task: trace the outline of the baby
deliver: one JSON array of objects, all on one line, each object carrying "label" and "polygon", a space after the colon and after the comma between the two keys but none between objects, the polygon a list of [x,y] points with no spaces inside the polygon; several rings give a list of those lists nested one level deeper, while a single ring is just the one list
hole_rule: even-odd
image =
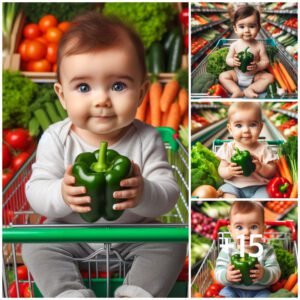
[{"label": "baby", "polygon": [[[117,200],[125,199],[111,206],[115,210],[125,210],[117,220],[110,222],[101,217],[97,222],[109,226],[113,224],[134,224],[157,223],[156,218],[170,211],[175,205],[179,195],[178,186],[173,176],[172,169],[167,161],[164,145],[156,129],[135,119],[136,112],[149,86],[145,61],[144,47],[138,35],[131,29],[118,20],[105,17],[100,14],[91,12],[77,17],[70,28],[63,36],[59,45],[57,63],[57,82],[53,85],[63,107],[67,110],[68,118],[49,127],[40,139],[31,177],[26,186],[26,196],[32,208],[38,213],[47,217],[46,224],[79,224],[84,223],[79,214],[90,212],[91,198],[87,195],[85,186],[74,186],[75,178],[72,174],[72,166],[78,154],[98,150],[101,141],[107,141],[110,148],[132,159],[132,176],[120,182],[121,189],[114,192],[113,197]],[[115,292],[115,297],[166,297],[172,288],[184,263],[186,252],[186,243],[115,243],[111,245],[123,259],[134,261],[122,284]],[[22,251],[23,259],[44,297],[81,298],[95,297],[94,291],[84,285],[78,264],[73,258],[82,259],[89,256],[104,246],[103,244],[87,243],[61,243],[46,244],[24,244]],[[101,272],[106,267],[100,261],[97,266]]]},{"label": "baby", "polygon": [[[221,160],[218,170],[220,176],[224,179],[225,183],[219,189],[224,193],[223,198],[268,198],[268,194],[266,188],[269,178],[273,178],[277,170],[275,162],[276,156],[266,142],[259,142],[258,139],[263,126],[261,108],[259,103],[249,102],[235,102],[229,107],[228,114],[228,123],[227,127],[234,140],[233,142],[225,143],[219,149],[216,154]],[[255,169],[251,175],[246,177],[243,172],[242,167],[231,161],[231,157],[236,153],[236,147],[240,150],[248,150],[252,156]]]},{"label": "baby", "polygon": [[[239,8],[234,15],[233,25],[235,33],[238,35],[239,39],[230,45],[228,54],[226,58],[226,62],[230,67],[234,67],[234,70],[227,71],[220,74],[219,79],[220,82],[231,95],[232,98],[240,98],[244,97],[251,98],[257,98],[259,93],[264,92],[270,83],[271,84],[274,80],[273,75],[264,71],[269,66],[269,61],[264,44],[255,39],[260,30],[260,14],[255,8],[249,5],[246,5]],[[247,50],[253,54],[254,58],[250,65],[247,68],[247,72],[243,73],[239,68],[241,66],[241,62],[238,58],[238,53]],[[240,87],[246,88],[242,91]]]},{"label": "baby", "polygon": [[[261,243],[260,237],[254,238],[251,242],[251,235],[263,235],[266,228],[264,222],[264,208],[260,203],[251,201],[237,201],[232,204],[229,216],[230,225],[228,226],[233,242],[223,247],[217,259],[215,274],[216,280],[220,283],[226,286],[220,291],[220,295],[229,298],[263,298],[267,298],[270,293],[268,287],[274,283],[280,278],[281,272],[274,250],[269,244]],[[254,268],[250,270],[250,277],[253,283],[249,285],[245,285],[240,283],[242,276],[241,272],[231,264],[231,255],[238,254],[242,251],[240,235],[244,235],[244,252],[250,254],[260,252],[262,253],[257,257],[258,261]]]}]

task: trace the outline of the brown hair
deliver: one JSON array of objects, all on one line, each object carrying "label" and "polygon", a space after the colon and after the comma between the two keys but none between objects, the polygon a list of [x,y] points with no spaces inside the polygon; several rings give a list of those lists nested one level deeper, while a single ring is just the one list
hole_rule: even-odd
[{"label": "brown hair", "polygon": [[265,219],[264,214],[264,208],[262,204],[258,202],[252,201],[235,201],[232,205],[229,214],[229,219],[231,220],[232,215],[236,214],[237,213],[246,214],[250,212],[257,211],[258,211],[261,216],[262,221],[264,222]]},{"label": "brown hair", "polygon": [[142,74],[142,79],[145,79],[147,73],[145,59],[145,52],[143,44],[137,33],[131,28],[123,23],[115,17],[108,17],[96,12],[88,12],[77,17],[72,21],[72,25],[69,30],[66,31],[59,42],[57,58],[57,78],[60,83],[60,68],[63,57],[76,54],[80,54],[109,48],[115,46],[122,45],[123,38],[129,38],[129,39],[136,50],[136,54],[138,58],[139,64]]},{"label": "brown hair", "polygon": [[261,106],[259,103],[255,102],[235,102],[231,104],[228,110],[228,121],[229,121],[233,113],[234,113],[239,110],[245,110],[254,109],[257,111],[260,121],[262,121],[262,115]]},{"label": "brown hair", "polygon": [[259,25],[260,28],[260,15],[259,11],[252,6],[250,5],[245,5],[243,6],[242,6],[235,11],[233,19],[233,25],[235,26],[238,21],[242,19],[244,19],[248,17],[253,15],[254,14],[256,16],[257,22]]}]

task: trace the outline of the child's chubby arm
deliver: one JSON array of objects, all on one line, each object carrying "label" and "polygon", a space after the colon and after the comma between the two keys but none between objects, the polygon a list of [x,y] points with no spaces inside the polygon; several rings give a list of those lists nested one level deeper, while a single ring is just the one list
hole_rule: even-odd
[{"label": "child's chubby arm", "polygon": [[230,45],[228,55],[227,53],[226,61],[227,65],[231,67],[239,67],[241,64],[237,56],[236,47],[236,42],[235,42]]},{"label": "child's chubby arm", "polygon": [[243,172],[242,167],[236,164],[237,163],[228,162],[225,160],[223,159],[222,158],[218,168],[218,172],[220,176],[224,179],[229,179],[233,177],[243,176]]},{"label": "child's chubby arm", "polygon": [[256,167],[255,171],[260,175],[263,177],[268,178],[273,178],[276,173],[277,168],[275,162],[272,161],[266,164],[262,163],[255,155],[252,155],[253,159],[252,161],[255,165]]}]

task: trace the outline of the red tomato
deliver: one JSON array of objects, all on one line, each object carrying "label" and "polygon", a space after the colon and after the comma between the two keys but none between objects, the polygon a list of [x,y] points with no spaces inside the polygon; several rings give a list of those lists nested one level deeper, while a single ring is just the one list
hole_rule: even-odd
[{"label": "red tomato", "polygon": [[28,270],[26,266],[24,265],[19,266],[17,268],[18,280],[28,280]]},{"label": "red tomato", "polygon": [[48,28],[57,26],[58,22],[58,21],[54,15],[49,14],[42,17],[39,21],[38,25],[39,27],[42,32],[46,32]]},{"label": "red tomato", "polygon": [[4,188],[13,177],[14,175],[14,170],[13,170],[10,168],[6,169],[5,168],[2,172],[2,185]]},{"label": "red tomato", "polygon": [[8,146],[9,145],[3,144],[2,145],[2,167],[3,169],[9,167],[11,161],[11,157],[10,150]]},{"label": "red tomato", "polygon": [[46,45],[36,40],[32,40],[34,41],[28,41],[25,48],[26,54],[26,55],[29,59],[30,60],[39,60],[44,59],[47,53],[47,49]]},{"label": "red tomato", "polygon": [[13,157],[12,163],[12,167],[14,171],[16,171],[23,166],[25,162],[26,162],[30,155],[26,152],[23,152]]},{"label": "red tomato", "polygon": [[57,44],[61,38],[63,34],[63,32],[59,29],[56,27],[52,27],[48,29],[47,29],[45,37],[46,37],[47,41],[51,43],[55,43]]},{"label": "red tomato", "polygon": [[46,59],[41,59],[43,60],[34,61],[30,61],[28,64],[28,71],[37,72],[50,72],[51,70],[51,66],[50,62]]},{"label": "red tomato", "polygon": [[66,21],[64,22],[59,23],[57,27],[63,32],[65,32],[71,27],[71,23]]},{"label": "red tomato", "polygon": [[26,49],[29,41],[27,40],[23,40],[25,41],[22,41],[18,49],[18,52],[21,56],[21,60],[24,61],[29,61],[29,57],[27,55]]},{"label": "red tomato", "polygon": [[10,130],[7,134],[5,138],[5,140],[10,146],[16,150],[20,150],[22,151],[26,149],[29,145],[30,142],[29,137],[29,131],[22,128],[18,128],[16,129]]},{"label": "red tomato", "polygon": [[5,225],[7,225],[13,222],[14,218],[14,213],[11,209],[5,208],[3,211],[3,221]]},{"label": "red tomato", "polygon": [[57,70],[57,64],[55,63],[52,67],[52,72],[55,72],[56,74]]},{"label": "red tomato", "polygon": [[32,298],[33,295],[31,295],[31,291],[29,283],[25,283],[26,285],[24,288],[23,293],[23,297],[26,298]]},{"label": "red tomato", "polygon": [[47,53],[46,58],[49,62],[54,64],[55,62],[56,64],[57,52],[57,48],[58,48],[56,43],[50,43],[49,45],[48,43],[47,49]]},{"label": "red tomato", "polygon": [[[17,298],[17,292],[16,285],[16,281],[15,281],[9,286],[9,290],[8,293],[10,298]],[[23,297],[24,293],[24,290],[29,283],[19,283],[19,289],[20,297]]]},{"label": "red tomato", "polygon": [[47,46],[48,42],[45,36],[39,36],[39,37],[35,39],[35,40],[40,42]]},{"label": "red tomato", "polygon": [[23,34],[25,38],[33,40],[41,35],[41,32],[37,24],[31,23],[27,25],[26,25],[23,30]]}]

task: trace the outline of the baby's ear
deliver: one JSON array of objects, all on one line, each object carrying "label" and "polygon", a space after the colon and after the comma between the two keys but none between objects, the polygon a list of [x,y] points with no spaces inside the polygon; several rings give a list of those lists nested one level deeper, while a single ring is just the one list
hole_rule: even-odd
[{"label": "baby's ear", "polygon": [[64,96],[62,86],[60,83],[56,82],[54,85],[54,89],[58,97],[60,102],[62,105],[65,110],[66,108],[64,98]]},{"label": "baby's ear", "polygon": [[140,106],[144,98],[150,87],[150,80],[146,79],[148,80],[145,80],[143,84],[141,86],[140,96],[138,106]]}]

